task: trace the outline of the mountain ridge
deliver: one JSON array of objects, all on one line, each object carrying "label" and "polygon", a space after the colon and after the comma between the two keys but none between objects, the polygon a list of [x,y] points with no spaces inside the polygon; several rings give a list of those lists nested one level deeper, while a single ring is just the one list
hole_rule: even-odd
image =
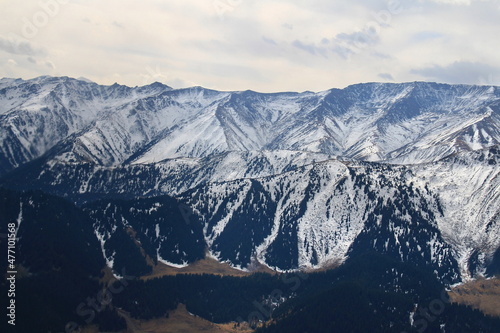
[{"label": "mountain ridge", "polygon": [[[262,94],[251,91],[223,92],[198,87],[175,89],[159,83],[133,88],[119,85],[103,86],[69,78],[41,77],[33,80],[1,79],[0,87],[0,185],[17,190],[40,190],[66,198],[86,208],[91,216],[104,258],[113,270],[115,256],[124,264],[119,244],[129,244],[125,241],[131,227],[139,241],[149,244],[148,254],[152,260],[183,266],[202,257],[207,249],[211,256],[240,269],[247,269],[255,260],[278,271],[320,268],[333,261],[341,263],[351,256],[374,251],[427,268],[439,279],[457,282],[487,272],[498,248],[500,187],[498,173],[500,134],[500,89],[494,86],[453,85],[419,82],[394,84],[368,83],[320,92]],[[180,209],[170,220],[151,212],[162,210],[165,216]],[[148,263],[137,257],[140,272],[147,271]],[[155,206],[166,194],[170,198],[163,208]],[[185,225],[183,209],[187,207],[191,220]],[[112,216],[104,213],[108,206],[114,209]]]},{"label": "mountain ridge", "polygon": [[[498,87],[488,86],[448,85],[422,82],[394,84],[375,83],[354,85],[343,89],[333,89],[318,93],[292,93],[220,92],[199,87],[176,89],[156,84],[133,88],[118,85],[102,86],[68,78],[41,77],[30,81],[3,79],[0,92],[0,123],[5,131],[0,139],[2,155],[0,172],[4,173],[43,154],[72,135],[76,136],[59,151],[60,159],[86,161],[108,166],[136,163],[150,163],[173,157],[202,157],[226,151],[277,150],[298,150],[342,156],[356,159],[402,163],[416,163],[435,160],[462,149],[477,149],[499,143],[500,95]],[[444,129],[446,136],[436,137],[433,133]],[[423,125],[433,122],[435,127],[428,129]],[[30,143],[29,136],[41,137]]]}]

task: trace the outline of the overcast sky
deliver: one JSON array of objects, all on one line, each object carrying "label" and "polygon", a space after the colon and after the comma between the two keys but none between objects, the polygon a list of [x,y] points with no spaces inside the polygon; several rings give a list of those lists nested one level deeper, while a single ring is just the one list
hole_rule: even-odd
[{"label": "overcast sky", "polygon": [[433,81],[446,83],[491,84],[500,85],[500,0],[354,0],[346,1],[318,0],[24,0],[0,0],[0,77],[31,78],[42,75],[84,77],[101,84],[117,83],[133,86],[159,81],[176,88],[198,85],[219,90],[254,90],[262,92],[291,91],[319,91],[361,82]]}]

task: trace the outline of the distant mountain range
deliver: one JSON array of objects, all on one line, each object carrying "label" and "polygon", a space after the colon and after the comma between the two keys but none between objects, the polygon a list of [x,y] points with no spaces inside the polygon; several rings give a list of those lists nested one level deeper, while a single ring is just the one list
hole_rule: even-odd
[{"label": "distant mountain range", "polygon": [[[500,179],[499,175],[500,111],[500,87],[440,84],[419,82],[395,84],[368,83],[320,92],[291,93],[223,92],[202,88],[174,89],[159,83],[133,88],[119,85],[103,86],[91,82],[64,77],[40,77],[32,80],[0,79],[0,185],[15,190],[39,190],[68,199],[81,207],[93,221],[94,239],[100,241],[103,258],[117,275],[126,263],[124,250],[139,246],[143,256],[137,254],[135,267],[138,273],[146,273],[148,266],[161,262],[175,266],[184,266],[208,254],[239,269],[249,269],[257,262],[279,271],[320,268],[340,264],[348,258],[374,251],[428,270],[441,280],[453,283],[481,274],[494,274],[500,266]],[[134,243],[127,235],[133,231]]]}]

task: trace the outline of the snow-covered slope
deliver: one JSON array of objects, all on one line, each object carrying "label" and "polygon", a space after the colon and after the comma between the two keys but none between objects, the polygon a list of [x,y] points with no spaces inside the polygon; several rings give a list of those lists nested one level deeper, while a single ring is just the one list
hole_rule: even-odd
[{"label": "snow-covered slope", "polygon": [[42,155],[50,149],[57,146],[58,159],[65,161],[84,161],[106,166],[129,164],[153,163],[166,159],[182,157],[204,157],[228,151],[293,150],[330,154],[371,161],[389,161],[395,163],[417,163],[434,161],[457,151],[483,148],[499,143],[500,93],[498,87],[432,84],[419,82],[398,84],[363,84],[321,92],[263,94],[250,91],[240,92],[219,92],[198,87],[175,90],[161,84],[132,88],[117,85],[105,86],[67,78],[40,77],[29,81],[4,79],[0,83],[0,153],[1,172],[5,172]]},{"label": "snow-covered slope", "polygon": [[[201,228],[194,238],[203,239],[212,257],[242,269],[249,268],[257,261],[279,271],[301,268],[313,269],[342,263],[346,258],[370,251],[376,251],[430,270],[442,279],[458,281],[484,272],[500,245],[499,232],[500,223],[498,162],[499,152],[498,147],[458,154],[433,163],[407,166],[398,166],[369,162],[344,162],[333,159],[299,166],[279,174],[215,182],[206,182],[177,196],[180,208],[188,211],[185,217]],[[153,235],[149,226],[148,236],[152,242],[162,242],[165,236],[161,231]],[[113,230],[125,220],[117,215],[114,222],[106,221],[107,229]],[[149,205],[142,208],[145,212],[157,211],[153,197]],[[171,257],[170,262],[177,264],[185,262],[184,257]],[[135,228],[145,228],[159,220],[155,218]],[[101,208],[92,211],[97,222],[100,214]],[[139,203],[132,200],[129,204],[134,211]],[[179,239],[176,235],[170,234],[171,240]],[[127,203],[122,210],[127,214]]]},{"label": "snow-covered slope", "polygon": [[[499,247],[499,194],[500,92],[499,87],[437,84],[419,82],[396,84],[369,83],[321,92],[263,94],[251,91],[220,92],[197,87],[176,90],[158,83],[143,87],[108,86],[67,78],[40,77],[32,80],[0,79],[0,168],[1,184],[14,189],[38,189],[67,198],[80,204],[86,202],[108,263],[125,260],[114,245],[133,228],[137,239],[149,243],[148,254],[154,260],[180,265],[200,257],[202,240],[212,256],[244,270],[256,261],[278,270],[324,267],[368,251],[375,251],[431,269],[440,278],[456,281],[485,271]],[[176,200],[188,208],[194,224],[188,228],[174,220],[162,220],[162,215],[175,205]],[[112,200],[118,198],[132,201],[92,205],[97,199]],[[153,199],[166,194],[176,198],[160,202]],[[196,243],[196,251],[183,247]]]},{"label": "snow-covered slope", "polygon": [[21,189],[39,189],[57,195],[66,197],[77,203],[96,200],[98,198],[124,198],[147,197],[162,195],[176,195],[203,184],[214,182],[222,182],[245,178],[259,178],[283,173],[305,165],[334,158],[329,155],[297,151],[253,151],[243,152],[233,151],[201,158],[177,158],[165,160],[161,162],[148,164],[136,164],[113,167],[107,167],[90,163],[70,163],[58,160],[52,159],[50,155],[16,170],[3,180],[3,184],[12,188]]},{"label": "snow-covered slope", "polygon": [[[186,232],[196,226],[198,231],[191,231],[194,239],[203,239],[211,256],[241,269],[248,269],[257,261],[277,270],[313,269],[342,263],[346,258],[370,251],[375,251],[429,270],[441,279],[456,282],[469,275],[468,267],[461,267],[462,254],[459,245],[448,241],[446,233],[447,220],[447,201],[431,190],[423,175],[410,167],[371,163],[345,162],[329,160],[302,166],[280,174],[259,178],[250,178],[203,184],[176,197],[179,204],[170,208],[185,211],[182,220],[168,226],[156,212],[164,206],[162,197],[118,202],[111,219],[108,212],[111,208],[105,202],[87,205],[101,235],[109,235],[103,238],[103,246],[112,254],[112,245],[105,242],[117,231],[124,227],[124,220],[133,227],[137,238],[153,244],[152,255],[160,261],[166,259],[166,253],[154,255],[163,251],[164,243],[168,240],[177,252],[170,255],[168,262],[177,265],[187,265],[186,258],[192,249],[182,247]],[[495,238],[495,229],[485,231],[485,235],[497,248],[500,244]],[[462,218],[453,222],[465,228],[468,219]],[[491,250],[481,249],[483,255],[491,257]],[[489,262],[485,260],[476,266],[483,269]],[[130,214],[139,210],[143,212],[131,219]]]},{"label": "snow-covered slope", "polygon": [[[6,79],[0,80],[0,174],[39,157],[53,147],[72,135],[76,136],[73,143],[77,151],[82,149],[87,150],[92,148],[92,144],[85,141],[96,132],[100,133],[99,126],[103,126],[102,135],[114,142],[115,137],[111,138],[110,135],[120,136],[126,133],[113,131],[119,125],[104,126],[105,119],[112,119],[117,110],[134,101],[145,98],[149,94],[157,94],[162,91],[171,89],[166,86],[155,84],[145,87],[134,89],[118,85],[104,86],[68,78],[40,77],[29,81]],[[81,132],[88,133],[87,137],[75,134]],[[93,160],[99,161],[104,156],[99,156]],[[90,148],[85,148],[85,143],[89,144]],[[82,152],[83,157],[87,156]]]},{"label": "snow-covered slope", "polygon": [[444,238],[455,250],[464,277],[478,273],[484,273],[485,264],[492,260],[494,253],[500,246],[500,155],[499,145],[487,149],[453,155],[438,162],[417,166],[413,169],[415,181],[423,184],[438,196],[444,213],[436,218],[437,224],[442,233]]}]

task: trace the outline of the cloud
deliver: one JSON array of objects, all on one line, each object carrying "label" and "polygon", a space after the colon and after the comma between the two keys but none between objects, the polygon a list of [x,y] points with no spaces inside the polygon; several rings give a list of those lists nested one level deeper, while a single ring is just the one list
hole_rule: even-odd
[{"label": "cloud", "polygon": [[372,56],[376,58],[385,60],[390,59],[392,59],[392,56],[389,55],[384,53],[378,52],[372,52],[371,55]]},{"label": "cloud", "polygon": [[315,55],[320,52],[324,52],[324,51],[312,44],[306,44],[298,40],[296,40],[292,42],[292,46],[307,52],[313,55]]},{"label": "cloud", "polygon": [[[13,33],[0,36],[0,76],[28,78],[43,75],[84,76],[100,84],[118,83],[133,86],[159,79],[173,86],[198,85],[220,90],[295,91],[319,91],[360,82],[396,79],[406,81],[423,79],[453,82],[472,81],[493,81],[498,75],[498,32],[500,28],[498,1],[464,0],[459,1],[443,0],[354,0],[347,2],[320,0],[213,1],[185,0],[160,1],[108,0],[70,0],[45,25],[38,27],[37,35],[27,41],[21,37],[25,20],[31,21],[43,11],[39,0],[2,0],[0,4],[0,31]],[[225,3],[223,18],[213,3]],[[158,71],[149,72],[147,68],[162,68],[163,78]],[[8,58],[20,65],[10,67]],[[454,65],[453,60],[467,59]]]},{"label": "cloud", "polygon": [[273,39],[265,37],[264,35],[262,38],[263,41],[272,45],[277,46],[278,44]]},{"label": "cloud", "polygon": [[483,2],[495,2],[496,0],[446,0],[420,0],[422,3],[429,2],[437,4],[445,5],[458,6],[470,6],[476,3]]},{"label": "cloud", "polygon": [[431,0],[429,1],[441,4],[460,5],[471,5],[472,1],[473,0]]},{"label": "cloud", "polygon": [[421,31],[414,34],[411,38],[412,40],[416,42],[423,42],[431,40],[438,39],[445,37],[445,35],[441,33],[433,31]]},{"label": "cloud", "polygon": [[348,57],[348,56],[353,54],[358,53],[367,48],[374,45],[379,41],[379,37],[376,31],[369,27],[365,27],[362,31],[358,31],[351,33],[341,33],[335,36],[331,42],[335,45],[333,51],[344,58]]},{"label": "cloud", "polygon": [[428,80],[436,80],[440,82],[455,84],[499,84],[500,74],[500,68],[484,63],[464,61],[457,61],[445,66],[435,65],[418,69],[412,69],[411,72],[421,76]]},{"label": "cloud", "polygon": [[112,25],[118,28],[123,29],[124,27],[122,24],[116,21],[114,21],[113,20]]},{"label": "cloud", "polygon": [[379,73],[377,76],[382,79],[388,81],[394,81],[394,79],[392,75],[388,73]]},{"label": "cloud", "polygon": [[0,49],[6,52],[11,54],[32,56],[34,55],[41,54],[42,52],[34,49],[30,42],[26,41],[15,40],[14,38],[5,38],[0,36]]},{"label": "cloud", "polygon": [[381,40],[379,35],[382,25],[374,24],[374,21],[368,21],[372,23],[366,25],[362,30],[360,30],[348,33],[338,33],[332,38],[322,38],[317,45],[314,43],[306,43],[299,40],[294,40],[291,45],[313,55],[320,55],[327,57],[328,52],[333,52],[342,58],[346,59],[355,54],[360,53],[366,49],[375,45]]}]

